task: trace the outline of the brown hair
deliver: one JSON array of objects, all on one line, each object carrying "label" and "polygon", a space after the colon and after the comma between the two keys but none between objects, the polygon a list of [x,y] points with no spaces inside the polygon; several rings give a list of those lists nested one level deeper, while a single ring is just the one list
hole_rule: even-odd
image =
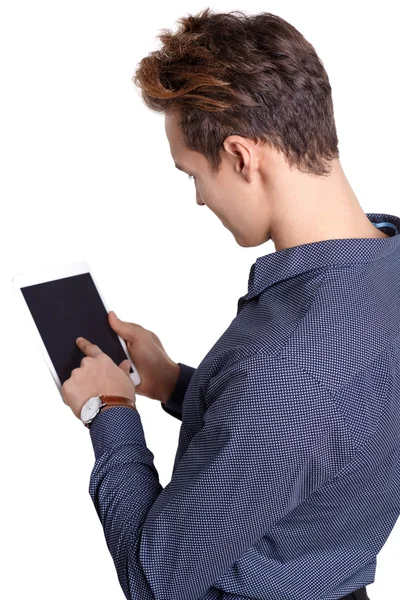
[{"label": "brown hair", "polygon": [[187,147],[201,153],[209,160],[214,171],[219,170],[224,139],[233,134],[249,138],[258,143],[267,143],[285,155],[290,166],[294,165],[301,171],[317,175],[330,174],[329,161],[339,156],[330,85],[327,74],[313,47],[296,28],[280,17],[266,12],[248,16],[242,11],[216,13],[207,8],[197,14],[180,18],[177,33],[164,28],[158,36],[163,46],[141,60],[133,78],[134,83],[142,90],[143,101],[151,109],[158,112],[176,111],[183,140]]}]

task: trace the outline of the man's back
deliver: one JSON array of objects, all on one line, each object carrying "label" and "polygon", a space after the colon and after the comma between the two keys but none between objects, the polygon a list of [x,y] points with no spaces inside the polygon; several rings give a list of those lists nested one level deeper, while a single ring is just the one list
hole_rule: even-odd
[{"label": "man's back", "polygon": [[[212,524],[204,529],[215,537],[206,540],[210,559],[221,570],[221,551],[229,564],[230,551],[243,544],[242,555],[213,582],[213,592],[203,598],[236,598],[261,597],[266,599],[333,600],[374,581],[376,558],[400,515],[400,278],[400,233],[389,238],[334,239],[290,248],[258,258],[250,272],[248,293],[238,301],[238,314],[195,371],[184,364],[177,391],[163,409],[176,408],[182,399],[182,426],[173,472],[178,482],[181,462],[194,461],[193,442],[208,429],[221,428],[218,444],[210,435],[210,446],[199,455],[197,467],[210,487],[201,515],[191,515],[196,496],[196,479],[187,488],[185,512],[176,519],[197,518]],[[392,221],[400,232],[400,217],[383,214],[367,214],[372,221]],[[200,579],[203,568],[209,568],[209,561],[197,567]],[[228,492],[237,500],[226,503]],[[173,510],[173,502],[165,505],[165,510]],[[256,540],[252,536],[257,527],[260,535]],[[217,590],[224,590],[227,594],[218,597]]]}]

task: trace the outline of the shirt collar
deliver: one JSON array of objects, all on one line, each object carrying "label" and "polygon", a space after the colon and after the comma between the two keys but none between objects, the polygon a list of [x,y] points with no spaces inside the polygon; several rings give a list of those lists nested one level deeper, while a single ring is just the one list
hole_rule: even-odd
[{"label": "shirt collar", "polygon": [[259,257],[251,267],[248,282],[248,293],[239,300],[239,307],[245,301],[257,295],[267,288],[278,282],[311,270],[361,262],[366,262],[386,256],[400,248],[400,217],[385,213],[365,213],[372,223],[388,222],[394,224],[398,231],[388,227],[385,231],[391,238],[349,238],[324,240],[287,248]]}]

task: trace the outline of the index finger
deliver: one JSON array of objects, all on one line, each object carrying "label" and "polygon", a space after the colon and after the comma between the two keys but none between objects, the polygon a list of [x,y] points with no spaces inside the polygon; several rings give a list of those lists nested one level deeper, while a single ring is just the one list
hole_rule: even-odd
[{"label": "index finger", "polygon": [[103,353],[100,348],[96,345],[91,343],[83,337],[79,337],[76,341],[77,344],[84,354],[93,358]]}]

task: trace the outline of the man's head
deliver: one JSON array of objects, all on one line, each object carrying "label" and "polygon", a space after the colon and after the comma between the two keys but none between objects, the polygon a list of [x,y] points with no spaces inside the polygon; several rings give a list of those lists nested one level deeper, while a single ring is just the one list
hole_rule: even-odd
[{"label": "man's head", "polygon": [[329,179],[333,166],[337,169],[339,155],[330,85],[327,74],[313,47],[296,28],[280,17],[269,13],[247,15],[241,11],[218,14],[206,9],[197,15],[180,18],[178,31],[163,30],[159,37],[163,46],[141,60],[133,80],[142,91],[143,100],[151,109],[165,114],[165,127],[173,160],[178,167],[193,177],[197,202],[208,206],[221,220],[242,246],[256,246],[270,239],[272,212],[279,221],[273,202],[278,184],[293,192],[297,186],[324,188],[323,180]]},{"label": "man's head", "polygon": [[[165,127],[170,146],[170,150],[176,167],[180,169],[193,178],[196,195],[196,200],[199,205],[207,205],[209,209],[213,211],[227,229],[231,231],[240,246],[255,246],[267,241],[266,233],[268,229],[268,216],[265,204],[265,194],[260,166],[261,153],[252,140],[242,136],[230,135],[224,140],[219,169],[215,170],[203,153],[189,149],[182,139],[181,132],[176,114],[167,113],[165,117]],[[267,219],[265,223],[261,218],[261,214]]]}]

